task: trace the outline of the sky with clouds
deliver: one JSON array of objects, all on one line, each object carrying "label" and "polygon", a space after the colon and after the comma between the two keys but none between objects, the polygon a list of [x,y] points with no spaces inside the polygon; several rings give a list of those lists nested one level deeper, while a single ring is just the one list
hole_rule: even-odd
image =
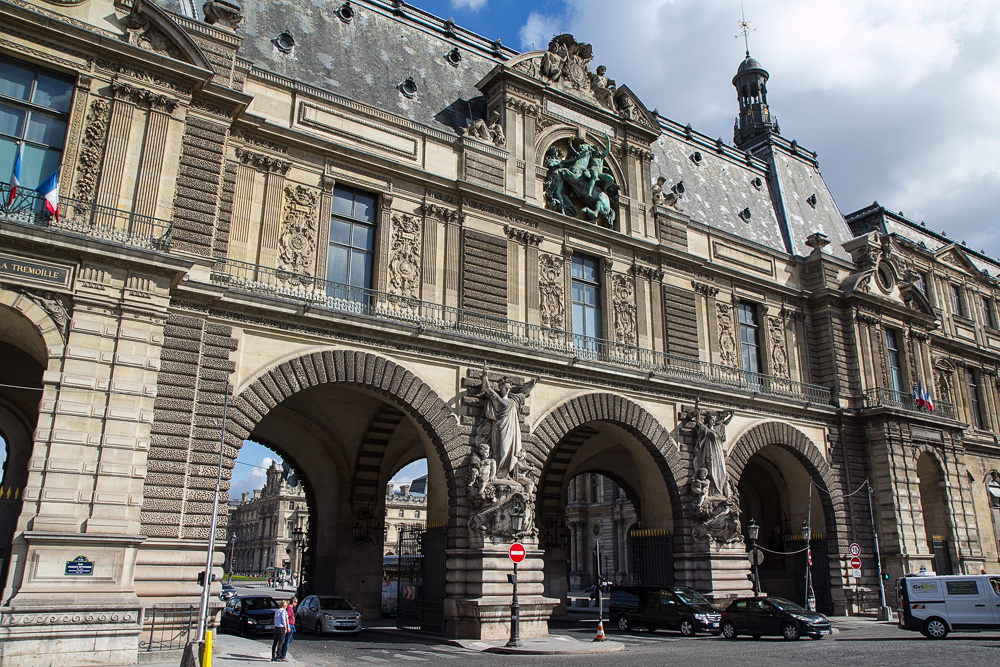
[{"label": "sky with clouds", "polygon": [[[879,200],[880,204],[1000,259],[1000,135],[995,122],[1000,104],[1000,10],[994,0],[770,0],[741,2],[754,31],[749,36],[750,53],[769,71],[768,99],[784,136],[819,154],[820,168],[842,212],[846,214]],[[414,5],[518,50],[544,49],[552,35],[567,32],[594,46],[594,66],[603,63],[619,85],[626,84],[653,110],[730,144],[737,103],[731,80],[744,55],[743,37],[737,38],[741,16],[740,0],[447,0],[414,0]]]}]

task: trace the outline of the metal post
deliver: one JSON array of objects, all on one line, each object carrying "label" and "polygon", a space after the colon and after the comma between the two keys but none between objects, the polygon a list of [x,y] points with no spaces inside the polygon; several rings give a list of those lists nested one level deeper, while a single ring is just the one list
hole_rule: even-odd
[{"label": "metal post", "polygon": [[757,563],[758,554],[756,550],[756,539],[751,539],[751,561],[753,577],[753,588],[754,596],[760,596],[760,590],[759,577]]},{"label": "metal post", "polygon": [[513,588],[513,592],[511,608],[511,623],[510,638],[506,645],[508,647],[521,647],[522,645],[519,636],[519,605],[517,593],[517,562],[513,562],[513,574],[508,576]]},{"label": "metal post", "polygon": [[869,479],[865,481],[868,486],[868,499],[872,528],[879,585],[880,598],[879,605],[878,620],[883,621],[891,620],[891,611],[887,604],[882,571],[880,550],[877,532],[874,518],[872,502],[872,496],[873,490]]},{"label": "metal post", "polygon": [[215,537],[218,521],[218,507],[220,494],[222,469],[224,457],[225,436],[229,389],[230,385],[227,378],[225,392],[220,440],[220,448],[217,475],[210,526],[209,540],[203,584],[199,610],[198,627],[198,644],[204,642],[207,628],[208,616],[209,593],[211,584],[211,575],[213,566],[215,546]]},{"label": "metal post", "polygon": [[805,605],[808,610],[815,611],[815,599],[811,592],[811,509],[812,487],[812,481],[810,478],[809,483],[809,498],[807,512],[806,530],[804,532],[804,536],[806,540],[806,565],[805,588]]}]

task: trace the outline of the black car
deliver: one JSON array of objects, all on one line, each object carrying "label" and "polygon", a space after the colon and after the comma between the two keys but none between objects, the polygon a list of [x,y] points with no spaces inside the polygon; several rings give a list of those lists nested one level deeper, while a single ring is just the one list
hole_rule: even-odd
[{"label": "black car", "polygon": [[683,636],[692,636],[699,631],[719,633],[720,613],[708,600],[692,588],[679,586],[670,587],[654,586],[620,586],[613,589],[610,601],[609,614],[611,620],[623,631],[629,631],[637,627],[645,627],[651,630],[662,628],[679,630]]},{"label": "black car", "polygon": [[255,596],[235,597],[229,600],[223,610],[220,622],[220,631],[245,636],[252,636],[256,634],[270,633],[273,628],[275,611],[279,605],[271,596]]},{"label": "black car", "polygon": [[221,600],[225,601],[230,599],[236,596],[236,592],[233,586],[229,584],[223,584],[222,589],[218,596]]},{"label": "black car", "polygon": [[803,634],[817,640],[832,632],[831,623],[825,615],[807,610],[797,604],[781,598],[759,596],[750,598],[739,599],[731,603],[723,613],[721,621],[721,632],[726,638],[735,639],[741,634],[758,638],[765,635],[774,635],[781,636],[788,640],[796,640]]}]

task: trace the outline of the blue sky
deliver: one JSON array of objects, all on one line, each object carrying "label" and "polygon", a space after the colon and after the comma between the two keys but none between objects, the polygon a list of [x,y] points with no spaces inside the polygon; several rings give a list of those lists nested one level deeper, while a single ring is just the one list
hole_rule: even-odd
[{"label": "blue sky", "polygon": [[567,32],[593,45],[594,65],[606,64],[609,77],[629,86],[649,108],[705,134],[731,143],[737,103],[731,80],[744,55],[743,38],[737,38],[742,11],[751,23],[749,50],[769,72],[769,103],[784,136],[818,153],[821,171],[844,215],[878,202],[1000,259],[1000,138],[995,121],[1000,102],[1000,49],[996,47],[1000,21],[996,0],[823,0],[579,0],[414,0],[412,5],[443,18],[453,18],[459,26],[519,50],[544,49],[552,35]]},{"label": "blue sky", "polygon": [[[273,461],[277,461],[280,466],[282,459],[277,454],[262,445],[252,441],[244,441],[234,469],[230,493],[230,500],[239,499],[243,491],[252,494],[253,490],[262,488],[266,477],[266,471]],[[427,467],[425,459],[421,459],[402,468],[391,480],[398,490],[399,484],[407,484],[415,478],[426,474]]]}]

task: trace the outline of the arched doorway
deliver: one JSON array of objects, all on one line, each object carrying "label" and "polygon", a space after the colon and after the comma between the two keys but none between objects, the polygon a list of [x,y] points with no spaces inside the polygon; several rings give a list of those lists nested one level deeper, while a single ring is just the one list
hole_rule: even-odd
[{"label": "arched doorway", "polygon": [[954,573],[950,550],[950,529],[948,523],[948,513],[942,472],[939,463],[931,453],[925,451],[917,458],[917,473],[926,544],[929,553],[933,553],[934,561],[934,571],[940,575],[948,575]]},{"label": "arched doorway", "polygon": [[[832,521],[832,507],[823,471],[828,469],[815,447],[801,433],[786,425],[769,423],[753,428],[741,437],[729,458],[731,469],[734,461],[746,461],[737,469],[743,537],[748,549],[751,543],[748,530],[751,519],[760,528],[756,542],[762,554],[757,570],[761,592],[806,605],[808,589],[814,598],[817,610],[827,614],[834,612],[833,581],[838,577],[830,571],[830,553],[836,544]],[[807,546],[806,535],[812,537]]]},{"label": "arched doorway", "polygon": [[[615,544],[606,564],[620,578],[637,583],[635,564],[636,545],[629,537],[635,527],[658,531],[665,535],[673,535],[680,503],[674,471],[680,469],[677,445],[660,423],[640,406],[620,396],[596,394],[582,396],[566,402],[541,419],[534,429],[535,442],[529,454],[542,462],[536,504],[536,519],[541,538],[539,546],[543,549],[545,596],[561,600],[555,614],[565,611],[564,604],[570,587],[585,586],[596,582],[596,544]],[[572,504],[587,503],[590,514],[595,499],[607,504],[607,521],[568,523]],[[673,578],[673,560],[661,559],[657,579]],[[546,536],[557,535],[565,521],[564,539],[551,542]],[[603,575],[605,554],[602,549],[601,566]]]}]

